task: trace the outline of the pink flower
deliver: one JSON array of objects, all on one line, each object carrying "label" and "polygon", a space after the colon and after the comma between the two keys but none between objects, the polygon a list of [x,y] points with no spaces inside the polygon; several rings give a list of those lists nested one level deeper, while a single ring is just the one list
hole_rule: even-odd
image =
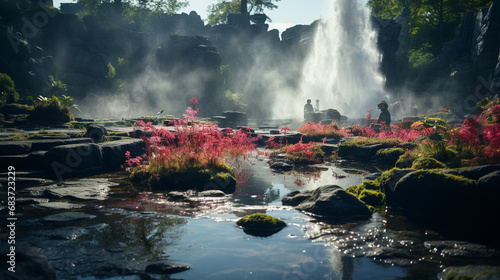
[{"label": "pink flower", "polygon": [[195,104],[199,104],[196,98],[197,97],[193,97],[190,99],[190,103],[194,105]]}]

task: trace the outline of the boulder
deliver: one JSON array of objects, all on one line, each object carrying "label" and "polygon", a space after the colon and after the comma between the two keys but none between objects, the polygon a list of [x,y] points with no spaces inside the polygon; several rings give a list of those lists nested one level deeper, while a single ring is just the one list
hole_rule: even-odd
[{"label": "boulder", "polygon": [[480,279],[487,280],[500,279],[500,266],[471,265],[466,266],[458,267],[449,267],[445,268],[442,272],[437,275],[439,279],[455,280],[466,279]]},{"label": "boulder", "polygon": [[94,143],[98,143],[103,142],[104,138],[104,136],[108,135],[106,128],[102,125],[92,124],[88,126],[85,135],[84,133],[84,137],[91,138]]},{"label": "boulder", "polygon": [[10,258],[8,255],[10,252],[8,248],[11,246],[1,246],[3,247],[0,254],[0,278],[7,280],[25,279],[36,280],[56,280],[56,271],[48,261],[45,255],[43,255],[36,247],[28,247],[24,245],[16,244],[15,257],[15,272],[8,271]]},{"label": "boulder", "polygon": [[483,165],[485,166],[481,166],[465,168],[446,170],[442,171],[446,174],[450,174],[454,175],[461,176],[474,180],[478,180],[482,177],[494,172],[499,171],[500,171],[500,165]]},{"label": "boulder", "polygon": [[68,145],[63,145],[52,148],[44,155],[45,163],[45,169],[49,176],[54,177],[60,180],[64,178],[96,174],[102,171],[104,166],[103,157],[98,145],[94,144],[72,144]]},{"label": "boulder", "polygon": [[305,192],[295,191],[287,194],[282,198],[282,203],[283,205],[292,206],[297,206],[301,203],[312,196],[310,192]]},{"label": "boulder", "polygon": [[129,151],[132,158],[143,154],[145,145],[142,139],[125,139],[123,140],[114,141],[110,142],[100,143],[99,146],[102,151],[102,154],[104,163],[104,167],[106,171],[115,171],[120,170],[121,166],[125,163],[126,159],[125,153]]},{"label": "boulder", "polygon": [[0,143],[0,156],[12,155],[27,154],[31,149],[32,143],[29,141],[8,141]]},{"label": "boulder", "polygon": [[[313,191],[306,193],[310,196],[304,200],[295,208],[297,209],[311,215],[329,219],[367,218],[371,216],[371,212],[367,206],[353,195],[346,192],[345,190],[338,186],[332,185],[320,187]],[[305,193],[300,193],[295,195],[303,196]],[[293,195],[287,198],[293,201]],[[302,198],[296,200],[301,200]]]},{"label": "boulder", "polygon": [[410,173],[406,175],[397,182],[391,200],[394,205],[399,207],[412,216],[435,222],[455,223],[460,221],[460,210],[466,205],[471,205],[469,199],[473,195],[476,188],[476,182],[464,177],[448,174],[439,171],[419,170]]}]

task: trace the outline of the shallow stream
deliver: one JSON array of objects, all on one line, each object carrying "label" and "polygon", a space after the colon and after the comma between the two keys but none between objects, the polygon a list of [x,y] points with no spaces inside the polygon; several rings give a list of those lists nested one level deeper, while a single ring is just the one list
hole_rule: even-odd
[{"label": "shallow stream", "polygon": [[[191,198],[187,201],[169,201],[164,193],[142,192],[130,186],[122,173],[103,176],[119,184],[111,187],[103,200],[80,201],[58,200],[81,204],[79,209],[51,211],[34,206],[26,206],[20,210],[19,226],[17,239],[39,248],[56,270],[58,279],[340,279],[434,279],[444,267],[474,264],[500,264],[498,252],[484,246],[460,241],[448,240],[438,234],[414,225],[403,217],[392,213],[376,213],[368,220],[337,223],[320,221],[281,204],[281,199],[286,193],[297,190],[311,190],[322,185],[335,184],[344,188],[362,182],[364,176],[375,170],[360,164],[327,164],[296,174],[274,174],[269,168],[264,157],[257,157],[244,164],[246,182],[239,184],[236,193],[224,198]],[[285,221],[288,226],[270,237],[256,237],[247,234],[235,224],[238,218],[256,212],[262,212]],[[144,269],[150,263],[161,262],[189,265],[190,269],[170,276],[146,273]],[[66,220],[54,215],[68,211],[88,214]]]}]

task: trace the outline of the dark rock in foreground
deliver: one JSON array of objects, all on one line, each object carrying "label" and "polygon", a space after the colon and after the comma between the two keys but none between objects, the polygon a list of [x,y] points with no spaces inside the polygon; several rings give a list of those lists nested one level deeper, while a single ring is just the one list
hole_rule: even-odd
[{"label": "dark rock in foreground", "polygon": [[289,195],[284,198],[284,204],[295,204],[300,201],[301,201],[296,207],[296,209],[322,218],[333,219],[358,218],[367,218],[371,216],[371,212],[367,206],[353,195],[348,193],[339,186],[331,185],[327,186],[323,186],[313,191],[298,193],[293,193],[293,195]]},{"label": "dark rock in foreground", "polygon": [[15,272],[10,272],[7,268],[11,267],[9,263],[10,259],[8,255],[10,253],[7,246],[3,246],[3,248],[0,252],[0,260],[1,264],[0,279],[10,280],[19,279],[42,280],[49,280],[56,279],[56,272],[45,256],[36,248],[16,245],[15,254]]},{"label": "dark rock in foreground", "polygon": [[496,266],[468,265],[470,266],[456,267],[449,267],[444,269],[438,276],[439,279],[455,280],[466,279],[478,279],[489,280],[500,279],[500,267]]}]

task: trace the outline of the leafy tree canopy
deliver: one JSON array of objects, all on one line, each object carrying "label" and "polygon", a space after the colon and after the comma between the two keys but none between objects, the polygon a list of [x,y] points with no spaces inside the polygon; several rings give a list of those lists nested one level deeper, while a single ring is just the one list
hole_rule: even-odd
[{"label": "leafy tree canopy", "polygon": [[[218,2],[214,4],[208,6],[207,10],[208,14],[208,23],[212,25],[222,24],[226,22],[227,15],[231,13],[239,13],[241,6],[241,0],[231,0],[233,1],[218,0]],[[270,10],[275,9],[278,7],[275,3],[281,0],[247,0],[248,11],[256,13],[263,13],[265,9]]]},{"label": "leafy tree canopy", "polygon": [[396,18],[406,7],[410,13],[410,66],[423,67],[431,61],[433,57],[441,52],[444,42],[450,40],[454,33],[454,29],[460,24],[461,16],[467,11],[481,9],[491,6],[492,0],[370,0],[366,3],[372,10],[372,15],[384,18]]}]

